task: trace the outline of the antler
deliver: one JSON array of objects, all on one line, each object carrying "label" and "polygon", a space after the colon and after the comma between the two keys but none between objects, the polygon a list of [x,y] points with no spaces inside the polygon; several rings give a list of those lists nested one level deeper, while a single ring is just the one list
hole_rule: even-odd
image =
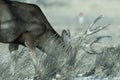
[{"label": "antler", "polygon": [[[87,39],[88,37],[104,29],[110,25],[108,24],[104,26],[103,27],[99,26],[93,29],[94,24],[99,21],[102,17],[102,15],[100,15],[100,16],[96,18],[93,22],[92,24],[91,22],[91,25],[87,27],[87,28],[84,33],[80,36],[77,36],[77,37],[79,44],[77,44],[77,47],[79,45],[78,49],[79,48],[80,50],[80,48],[87,52],[87,53],[92,54],[100,54],[95,51],[94,50],[92,47],[92,46],[94,43],[98,43],[101,39],[105,38],[109,38],[112,36],[100,36],[96,38],[91,42],[87,44],[86,45]],[[89,49],[88,50],[88,48],[89,48]]]},{"label": "antler", "polygon": [[83,36],[87,36],[86,37],[96,33],[104,29],[105,28],[111,24],[108,24],[104,26],[103,27],[99,26],[94,29],[92,29],[92,28],[96,22],[100,20],[102,17],[102,15],[100,15],[100,16],[96,18],[93,22],[92,24],[91,22],[91,25],[87,27],[87,28],[84,34],[83,35]]},{"label": "antler", "polygon": [[[94,50],[92,47],[92,46],[94,43],[98,43],[101,39],[106,38],[111,38],[111,36],[101,36],[96,38],[94,39],[96,40],[94,40],[90,43],[83,47],[82,48],[84,51],[90,54],[97,54],[95,53],[99,54],[101,54],[95,51]],[[103,51],[102,50],[102,52],[103,52]]]}]

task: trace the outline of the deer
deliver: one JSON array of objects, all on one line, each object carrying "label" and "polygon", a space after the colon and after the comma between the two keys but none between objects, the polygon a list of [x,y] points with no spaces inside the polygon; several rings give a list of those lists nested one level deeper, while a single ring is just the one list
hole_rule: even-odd
[{"label": "deer", "polygon": [[[35,69],[35,72],[37,72],[38,64],[36,48],[37,48],[45,52],[46,52],[45,48],[45,44],[48,39],[48,38],[52,37],[53,38],[49,40],[53,40],[52,39],[56,40],[57,44],[64,42],[62,37],[53,29],[51,25],[48,21],[41,9],[35,4],[26,3],[22,2],[14,1],[4,0],[0,0],[0,42],[3,43],[8,43],[9,45],[9,51],[12,52],[16,50],[17,50],[19,45],[23,45],[27,47],[31,52],[31,58],[32,58]],[[36,76],[36,74],[34,78],[35,80]],[[46,44],[49,45],[49,44],[50,43]]]}]

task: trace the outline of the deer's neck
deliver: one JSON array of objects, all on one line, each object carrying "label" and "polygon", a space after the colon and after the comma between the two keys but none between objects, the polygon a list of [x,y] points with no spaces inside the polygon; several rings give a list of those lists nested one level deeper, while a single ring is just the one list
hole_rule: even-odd
[{"label": "deer's neck", "polygon": [[38,40],[40,41],[38,47],[39,49],[45,52],[49,51],[48,50],[48,48],[51,48],[56,45],[60,45],[63,44],[63,39],[59,34],[55,32],[48,31]]}]

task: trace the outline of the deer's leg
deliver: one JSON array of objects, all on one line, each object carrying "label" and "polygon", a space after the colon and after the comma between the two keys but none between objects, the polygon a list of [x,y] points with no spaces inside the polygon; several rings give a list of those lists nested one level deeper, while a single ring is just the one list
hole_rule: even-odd
[{"label": "deer's leg", "polygon": [[10,43],[9,45],[10,57],[11,64],[10,67],[10,72],[13,76],[14,75],[15,69],[15,68],[17,61],[16,54],[19,52],[17,51],[19,46],[18,44]]},{"label": "deer's leg", "polygon": [[28,47],[31,55],[31,59],[32,58],[35,69],[35,74],[38,70],[38,62],[37,55],[35,42],[35,38],[32,34],[28,33],[24,33],[26,34],[23,34],[24,41],[26,46]]}]

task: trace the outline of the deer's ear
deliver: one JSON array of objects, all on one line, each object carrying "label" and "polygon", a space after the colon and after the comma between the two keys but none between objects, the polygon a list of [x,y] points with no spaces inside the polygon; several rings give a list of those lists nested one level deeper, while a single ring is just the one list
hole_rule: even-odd
[{"label": "deer's ear", "polygon": [[67,36],[70,37],[71,36],[70,31],[71,30],[64,30],[66,29],[62,30],[62,34],[60,35],[63,37]]},{"label": "deer's ear", "polygon": [[67,33],[68,37],[72,37],[71,36],[70,30],[67,30]]},{"label": "deer's ear", "polygon": [[66,30],[62,30],[61,36],[64,37],[67,33],[67,31]]}]

